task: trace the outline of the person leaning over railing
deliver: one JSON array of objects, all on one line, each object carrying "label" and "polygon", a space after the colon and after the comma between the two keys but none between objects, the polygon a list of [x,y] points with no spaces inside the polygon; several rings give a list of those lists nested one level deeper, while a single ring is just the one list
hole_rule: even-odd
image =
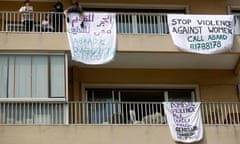
[{"label": "person leaning over railing", "polygon": [[30,2],[29,0],[25,0],[24,2],[24,6],[22,6],[19,10],[19,11],[22,15],[22,20],[25,32],[26,31],[32,31],[33,27],[33,16],[32,11],[33,13],[33,8],[34,7],[30,6]]},{"label": "person leaning over railing", "polygon": [[69,19],[68,14],[71,13],[77,13],[81,16],[82,20],[81,25],[80,25],[83,29],[84,25],[84,12],[81,6],[78,2],[73,2],[72,5],[73,6],[71,6],[65,10],[64,9],[64,14],[67,19],[68,24],[69,23]]}]

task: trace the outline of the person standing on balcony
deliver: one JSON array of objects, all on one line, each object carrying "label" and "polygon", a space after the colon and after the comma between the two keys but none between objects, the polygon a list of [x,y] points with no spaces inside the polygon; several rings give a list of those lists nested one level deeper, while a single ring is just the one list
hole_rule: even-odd
[{"label": "person standing on balcony", "polygon": [[61,0],[57,0],[57,1],[54,6],[52,10],[53,13],[54,11],[53,16],[53,22],[52,20],[54,28],[56,32],[62,32],[63,30],[63,15],[64,17],[63,12],[63,3],[62,5]]},{"label": "person standing on balcony", "polygon": [[73,2],[71,6],[65,10],[64,9],[64,14],[67,19],[67,22],[69,22],[69,19],[68,14],[71,13],[78,13],[82,19],[81,25],[80,25],[83,29],[84,25],[84,15],[83,10],[81,6],[78,2]]},{"label": "person standing on balcony", "polygon": [[19,11],[22,15],[22,20],[24,28],[24,30],[28,32],[31,31],[32,31],[33,27],[33,16],[32,11],[33,13],[33,8],[34,7],[30,6],[30,2],[29,0],[25,0],[24,2],[24,6],[22,6],[19,10]]}]

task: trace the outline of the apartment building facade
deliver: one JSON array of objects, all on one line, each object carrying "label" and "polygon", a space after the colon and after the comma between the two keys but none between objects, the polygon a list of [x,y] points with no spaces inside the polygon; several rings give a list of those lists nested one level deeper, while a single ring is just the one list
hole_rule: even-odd
[{"label": "apartment building facade", "polygon": [[[237,144],[240,140],[238,136],[240,132],[239,97],[239,77],[240,65],[239,54],[240,50],[239,35],[240,2],[236,0],[226,0],[194,1],[180,0],[144,1],[140,0],[130,1],[102,1],[87,0],[79,1],[85,11],[110,13],[116,13],[117,37],[116,55],[111,62],[100,65],[88,65],[72,60],[66,29],[64,15],[62,21],[64,25],[63,32],[43,32],[41,28],[41,22],[45,14],[56,15],[51,10],[56,0],[44,1],[32,0],[34,23],[33,31],[27,32],[22,29],[21,16],[18,10],[23,5],[23,1],[0,0],[0,20],[1,24],[0,43],[0,143],[6,144],[17,143],[24,144],[37,143],[57,143],[61,144],[70,143],[104,144],[137,143],[143,144],[150,143],[177,143],[172,138],[169,129],[162,102],[173,101],[201,102],[201,108],[204,130],[204,139],[198,143],[205,144],[216,143],[221,144],[226,143]],[[174,45],[170,34],[166,15],[170,14],[179,14],[220,15],[228,15],[233,14],[235,22],[234,28],[235,32],[232,49],[224,53],[208,55],[184,52]],[[66,9],[72,1],[61,1]],[[130,110],[135,110],[132,116]]]}]

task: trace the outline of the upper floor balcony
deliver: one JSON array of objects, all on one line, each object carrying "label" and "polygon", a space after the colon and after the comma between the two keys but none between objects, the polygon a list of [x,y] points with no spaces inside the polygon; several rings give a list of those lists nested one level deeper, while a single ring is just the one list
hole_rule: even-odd
[{"label": "upper floor balcony", "polygon": [[[0,11],[0,32],[33,32],[37,33],[42,32],[66,32],[66,26],[65,17],[63,13],[49,12],[35,12],[21,13],[17,11]],[[131,13],[117,12],[116,15],[117,34],[149,34],[164,35],[169,34],[169,31],[167,21],[167,13]],[[240,14],[234,14],[235,22],[235,34],[240,34]],[[26,26],[28,27],[24,27],[24,18],[32,22],[33,23]],[[44,22],[49,21],[49,26],[44,26]],[[46,30],[47,27],[51,27],[51,30]]]},{"label": "upper floor balcony", "polygon": [[[167,13],[146,13],[116,12],[116,27],[118,39],[118,51],[133,51],[140,52],[138,51],[155,52],[180,52],[173,44],[169,34],[169,30],[167,22]],[[50,39],[55,43],[67,42],[66,31],[66,21],[65,17],[62,13],[50,12],[42,12],[20,13],[17,11],[0,11],[0,31],[2,35],[6,33],[15,34],[29,34],[27,35],[21,35],[23,39],[27,38],[31,39],[32,42],[42,40],[41,43],[45,43],[44,39],[39,39],[39,37],[33,40],[33,37],[41,35],[45,33],[55,34],[50,38],[45,35],[46,39]],[[234,27],[236,36],[240,33],[240,15],[235,14],[235,23]],[[69,45],[60,46],[56,45],[55,47],[58,47],[58,50],[69,50]],[[29,46],[29,49],[24,45],[27,50],[44,50],[42,47],[34,48],[34,46]],[[235,43],[231,52],[240,52],[237,45],[239,44]],[[166,44],[159,49],[159,46],[153,44],[157,42]],[[10,50],[7,44],[9,43],[4,43],[5,47],[1,48],[0,49],[6,50],[4,49]],[[28,19],[31,21],[26,24],[24,24],[24,19]],[[17,50],[23,50],[17,44],[13,49],[17,47]],[[45,25],[46,23],[46,17],[48,17],[49,25]],[[8,37],[10,46],[14,43],[10,43],[12,37]],[[141,42],[143,45],[135,45]],[[56,34],[62,34],[60,35],[54,35]],[[129,41],[131,43],[129,46]],[[48,50],[52,50],[47,48],[46,48]],[[128,45],[124,44],[128,43]]]},{"label": "upper floor balcony", "polygon": [[[66,27],[65,18],[63,14],[62,13],[50,12],[37,12],[25,13],[21,13],[14,11],[1,11],[0,14],[0,20],[1,22],[0,27],[0,31],[3,32],[35,32],[37,33],[42,32],[46,32],[45,28],[48,26],[44,26],[44,19],[45,21],[47,16],[48,17],[49,23],[52,27],[53,29],[49,32],[66,32]],[[167,14],[157,13],[117,13],[116,17],[117,31],[118,34],[158,34],[162,35],[170,33],[169,32],[167,22]],[[30,24],[26,27],[24,27],[23,21],[25,18],[33,22],[30,26]]]}]

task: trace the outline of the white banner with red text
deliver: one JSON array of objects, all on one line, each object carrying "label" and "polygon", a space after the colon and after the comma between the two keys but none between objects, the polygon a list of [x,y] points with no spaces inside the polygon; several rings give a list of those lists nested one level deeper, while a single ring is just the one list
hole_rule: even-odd
[{"label": "white banner with red text", "polygon": [[181,50],[186,52],[190,52],[202,54],[213,54],[222,53],[228,51],[232,48],[234,35],[234,19],[233,15],[195,15],[173,14],[167,14],[168,20],[169,30],[173,41],[176,46]]},{"label": "white banner with red text", "polygon": [[116,26],[115,13],[84,13],[84,21],[83,25],[81,25],[83,18],[77,13],[68,13],[68,21],[66,21],[67,27],[68,40],[71,50],[72,59],[76,61],[91,65],[104,64],[110,62],[114,58],[116,49]]},{"label": "white banner with red text", "polygon": [[167,117],[167,121],[170,129],[171,134],[174,140],[178,142],[189,143],[200,141],[203,137],[203,130],[201,113],[200,108],[200,103],[198,102],[164,102],[164,110]]}]

